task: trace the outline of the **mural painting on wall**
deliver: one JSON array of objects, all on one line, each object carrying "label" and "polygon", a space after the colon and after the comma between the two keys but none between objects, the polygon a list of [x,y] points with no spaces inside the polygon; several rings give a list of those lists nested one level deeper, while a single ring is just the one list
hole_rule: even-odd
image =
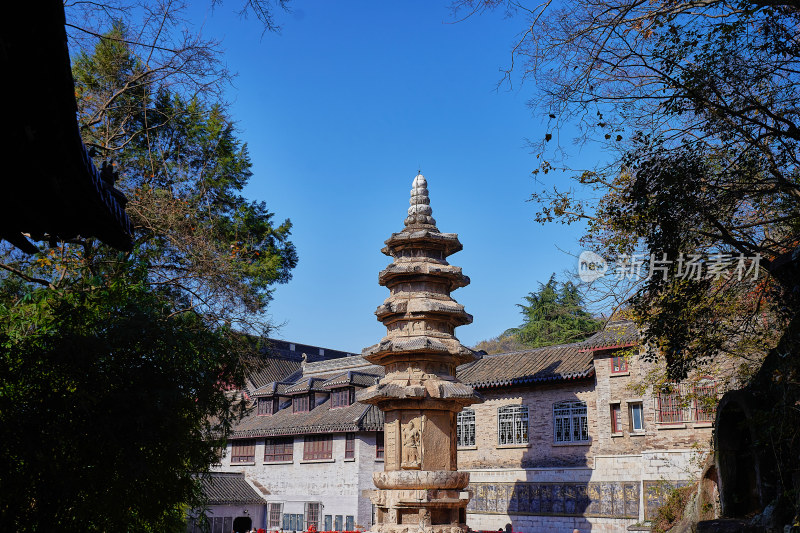
[{"label": "mural painting on wall", "polygon": [[501,514],[578,516],[616,518],[639,518],[639,484],[635,482],[544,483],[515,482],[517,483],[470,483],[474,496],[466,510],[472,513]]},{"label": "mural painting on wall", "polygon": [[644,512],[645,520],[652,520],[656,515],[658,508],[665,504],[671,491],[692,484],[688,481],[683,481],[643,480],[644,506]]}]

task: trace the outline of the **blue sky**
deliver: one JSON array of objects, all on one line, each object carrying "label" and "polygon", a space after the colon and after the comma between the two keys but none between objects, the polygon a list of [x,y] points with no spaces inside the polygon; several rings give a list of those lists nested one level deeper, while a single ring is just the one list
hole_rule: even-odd
[{"label": "blue sky", "polygon": [[386,331],[372,313],[389,293],[377,283],[378,272],[391,261],[379,252],[386,237],[402,229],[412,181],[419,167],[428,180],[433,214],[441,231],[458,233],[465,249],[448,259],[472,279],[471,285],[452,294],[474,317],[474,324],[457,329],[460,340],[468,346],[520,323],[518,302],[552,274],[574,268],[575,259],[563,251],[577,253],[580,229],[534,223],[535,205],[525,200],[538,188],[530,174],[536,163],[524,140],[544,136],[544,124],[525,105],[534,96],[532,85],[496,88],[521,20],[505,19],[501,13],[474,17],[455,25],[446,0],[372,2],[343,0],[337,2],[293,0],[291,13],[277,13],[282,33],[262,35],[256,20],[243,20],[233,12],[235,1],[200,13],[205,34],[223,39],[228,66],[239,74],[228,95],[241,137],[248,143],[255,173],[246,196],[265,201],[278,219],[291,218],[299,262],[291,282],[277,289],[269,312],[274,323],[282,325],[272,336],[354,352],[379,341]]}]

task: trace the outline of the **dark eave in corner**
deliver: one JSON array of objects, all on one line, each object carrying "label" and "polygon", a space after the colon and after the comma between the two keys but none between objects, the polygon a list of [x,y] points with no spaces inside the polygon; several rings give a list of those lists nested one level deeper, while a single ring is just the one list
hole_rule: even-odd
[{"label": "dark eave in corner", "polygon": [[55,0],[18,3],[0,19],[0,68],[8,82],[0,85],[0,94],[5,104],[3,125],[0,129],[0,155],[3,161],[3,177],[0,183],[0,236],[29,254],[39,250],[27,240],[26,235],[34,239],[67,240],[78,236],[95,237],[117,249],[128,250],[132,247],[133,227],[124,210],[125,198],[113,185],[113,173],[110,168],[99,171],[89,156],[80,136],[74,87],[67,41],[63,3]]}]

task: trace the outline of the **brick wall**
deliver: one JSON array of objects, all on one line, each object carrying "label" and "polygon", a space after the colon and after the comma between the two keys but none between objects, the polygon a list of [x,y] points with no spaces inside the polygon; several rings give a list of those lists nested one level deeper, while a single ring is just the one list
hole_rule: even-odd
[{"label": "brick wall", "polygon": [[[635,387],[653,367],[636,359],[629,361],[628,372],[611,375],[611,353],[595,355],[595,376],[589,379],[518,387],[503,387],[481,390],[486,402],[473,406],[476,417],[476,442],[474,447],[459,448],[458,467],[471,472],[471,484],[489,486],[489,490],[506,498],[512,493],[508,485],[553,489],[552,495],[567,494],[574,490],[613,491],[622,486],[634,489],[634,500],[638,498],[638,519],[597,516],[559,516],[504,512],[500,503],[495,510],[468,512],[468,524],[472,529],[496,531],[510,527],[514,532],[565,531],[625,531],[628,525],[645,518],[645,509],[652,509],[656,502],[649,488],[660,483],[684,484],[696,477],[713,431],[711,424],[691,421],[678,424],[658,424],[652,388],[639,390]],[[590,443],[562,445],[554,443],[553,404],[565,400],[586,402]],[[498,408],[505,405],[526,405],[529,412],[529,443],[523,446],[499,446],[498,441]],[[628,406],[635,403],[642,405],[644,427],[642,432],[631,432]],[[619,433],[611,434],[611,403],[620,403]],[[563,490],[550,485],[571,484]],[[605,510],[607,501],[600,506]]]},{"label": "brick wall", "polygon": [[[515,387],[481,390],[486,402],[473,406],[476,417],[476,444],[473,449],[461,448],[458,453],[458,464],[460,469],[492,468],[499,467],[509,468],[555,466],[586,466],[591,464],[590,443],[554,445],[553,404],[558,401],[577,400],[586,402],[591,443],[597,432],[596,405],[592,379],[554,384],[548,384],[529,387]],[[522,446],[499,446],[498,441],[498,408],[507,405],[523,405],[528,407],[529,427],[529,444]]]},{"label": "brick wall", "polygon": [[[656,403],[650,387],[643,392],[636,391],[634,385],[641,382],[649,371],[653,370],[653,364],[642,361],[635,356],[629,362],[629,373],[613,374],[611,370],[611,354],[595,355],[594,363],[596,376],[597,436],[592,448],[592,454],[602,455],[621,454],[638,454],[645,450],[689,449],[709,450],[713,429],[711,423],[690,421],[678,424],[662,424],[657,421]],[[630,431],[629,404],[642,403],[644,419],[644,431],[638,434]],[[611,403],[619,403],[621,432],[615,435],[611,433]]]}]

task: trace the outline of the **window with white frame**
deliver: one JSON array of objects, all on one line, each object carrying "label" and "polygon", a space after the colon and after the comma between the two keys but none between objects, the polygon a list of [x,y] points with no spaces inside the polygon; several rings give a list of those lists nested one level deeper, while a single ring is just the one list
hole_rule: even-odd
[{"label": "window with white frame", "polygon": [[461,447],[470,446],[475,446],[475,410],[467,408],[457,414],[457,446]]},{"label": "window with white frame", "polygon": [[512,406],[504,406],[498,408],[498,445],[528,444],[528,407],[519,405]]},{"label": "window with white frame", "polygon": [[554,443],[589,442],[587,408],[585,402],[579,401],[561,401],[553,404],[554,431]]},{"label": "window with white frame", "polygon": [[641,402],[632,402],[628,403],[630,427],[630,431],[634,433],[640,433],[644,431],[643,406]]}]

